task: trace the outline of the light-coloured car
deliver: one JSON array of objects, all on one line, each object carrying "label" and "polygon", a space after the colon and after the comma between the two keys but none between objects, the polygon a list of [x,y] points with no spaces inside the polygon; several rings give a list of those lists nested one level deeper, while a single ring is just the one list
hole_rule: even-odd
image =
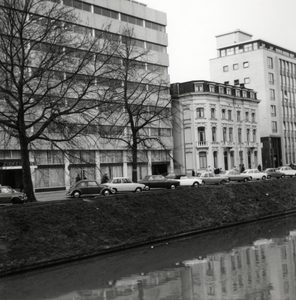
[{"label": "light-coloured car", "polygon": [[130,178],[126,177],[113,177],[115,178],[111,178],[108,182],[107,185],[117,192],[140,192],[145,189],[145,185],[140,183],[134,183]]},{"label": "light-coloured car", "polygon": [[241,173],[237,170],[235,169],[231,169],[233,170],[222,171],[218,174],[228,178],[230,182],[231,181],[237,181],[241,182],[242,181],[246,182],[252,179],[251,178],[248,174]]},{"label": "light-coloured car", "polygon": [[18,192],[8,186],[0,186],[0,205],[17,204],[23,204],[27,199],[27,198],[26,194],[22,192]]},{"label": "light-coloured car", "polygon": [[222,175],[220,175],[214,176],[216,175],[212,172],[197,172],[195,176],[202,180],[205,184],[225,184],[227,181],[228,183],[228,178]]},{"label": "light-coloured car", "polygon": [[295,170],[288,166],[280,166],[282,167],[279,167],[278,166],[277,171],[281,172],[285,174],[285,176],[291,176],[289,177],[296,176],[296,170]]},{"label": "light-coloured car", "polygon": [[181,178],[177,179],[180,183],[180,186],[185,186],[198,187],[199,185],[203,185],[204,183],[201,178],[195,177],[181,176],[179,177]]},{"label": "light-coloured car", "polygon": [[248,169],[244,170],[241,174],[244,174],[251,177],[252,180],[256,179],[257,180],[261,179],[263,180],[267,179],[267,173],[263,172],[261,172],[257,169]]}]

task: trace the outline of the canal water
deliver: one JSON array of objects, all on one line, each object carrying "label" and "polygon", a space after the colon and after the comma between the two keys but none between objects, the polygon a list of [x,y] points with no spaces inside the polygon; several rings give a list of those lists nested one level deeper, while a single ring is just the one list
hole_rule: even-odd
[{"label": "canal water", "polygon": [[291,216],[238,226],[190,237],[97,257],[48,268],[0,278],[0,300],[103,300],[132,300],[136,299],[141,300],[161,299],[172,300],[204,300],[209,299],[213,300],[252,299],[292,300],[296,299],[296,214]]}]

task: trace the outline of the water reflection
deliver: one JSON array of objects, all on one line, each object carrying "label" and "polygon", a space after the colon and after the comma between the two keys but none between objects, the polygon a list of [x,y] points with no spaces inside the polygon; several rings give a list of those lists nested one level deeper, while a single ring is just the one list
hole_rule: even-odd
[{"label": "water reflection", "polygon": [[37,299],[68,300],[85,300],[162,299],[202,300],[209,299],[215,300],[228,299],[266,299],[281,300],[296,299],[295,293],[296,289],[296,219],[293,215],[286,218],[277,219],[215,232],[187,239],[156,245],[135,250],[82,261],[61,266],[7,277],[0,279],[0,291],[1,299],[10,300],[33,300]]}]

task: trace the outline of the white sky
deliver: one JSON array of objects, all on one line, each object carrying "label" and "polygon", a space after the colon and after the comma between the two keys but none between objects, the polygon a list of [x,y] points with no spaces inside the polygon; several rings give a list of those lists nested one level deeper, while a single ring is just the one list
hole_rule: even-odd
[{"label": "white sky", "polygon": [[261,39],[296,52],[296,0],[138,0],[149,7],[167,13],[167,30],[169,43],[168,52],[170,60],[169,74],[170,74],[171,83],[188,81],[193,80],[210,80],[209,64],[209,60],[216,57],[216,40],[215,36],[221,34],[233,31],[239,29],[254,36],[253,39]]}]

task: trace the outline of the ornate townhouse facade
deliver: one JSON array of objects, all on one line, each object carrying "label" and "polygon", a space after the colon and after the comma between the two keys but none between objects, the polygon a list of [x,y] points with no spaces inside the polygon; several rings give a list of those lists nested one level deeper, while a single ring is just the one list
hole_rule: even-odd
[{"label": "ornate townhouse facade", "polygon": [[[164,81],[169,82],[168,68],[169,64],[169,57],[167,52],[168,40],[166,31],[167,19],[165,13],[150,8],[140,2],[127,0],[114,0],[110,1],[100,0],[50,0],[53,2],[72,7],[79,16],[80,23],[72,26],[74,32],[82,33],[83,32],[95,36],[96,31],[101,31],[103,27],[109,25],[109,33],[116,34],[124,27],[132,27],[137,46],[145,50],[149,49],[149,64],[144,65],[149,71],[154,66],[161,70]],[[125,176],[132,177],[131,152],[121,144],[107,143],[98,148],[95,144],[91,147],[88,146],[84,149],[80,147],[64,149],[69,155],[65,156],[63,152],[45,145],[32,149],[31,154],[31,169],[34,188],[36,192],[68,189],[73,183],[78,173],[81,178],[95,179],[100,182],[102,174],[107,173],[109,177],[118,176]],[[169,172],[173,171],[173,165],[172,152],[173,148],[172,125],[163,124],[161,128],[148,128],[150,136],[159,136],[160,132],[166,146],[165,150],[159,147],[141,148],[138,153],[138,180],[149,174]],[[0,183],[12,186],[14,188],[20,188],[22,175],[21,158],[19,148],[16,143],[4,144],[0,150]],[[168,102],[170,98],[168,84],[166,98]]]},{"label": "ornate townhouse facade", "polygon": [[176,173],[185,174],[190,174],[197,171],[219,168],[223,170],[228,170],[234,168],[238,168],[243,164],[245,168],[257,168],[257,165],[261,163],[261,150],[258,121],[259,117],[257,94],[252,90],[244,87],[244,85],[234,86],[216,82],[199,80],[187,82],[171,84],[171,93],[173,101],[174,134],[174,156]]},{"label": "ornate townhouse facade", "polygon": [[295,110],[296,80],[296,52],[260,39],[252,40],[252,35],[244,32],[238,29],[238,30],[216,36],[217,48],[217,58],[210,60],[210,64],[211,80],[227,83],[238,86],[242,83],[258,92],[258,97],[261,101],[259,105],[260,113],[260,117],[258,121],[260,125],[260,133],[262,145],[262,159],[263,167],[276,167],[296,162],[296,157],[295,147],[296,139],[296,114]]}]

